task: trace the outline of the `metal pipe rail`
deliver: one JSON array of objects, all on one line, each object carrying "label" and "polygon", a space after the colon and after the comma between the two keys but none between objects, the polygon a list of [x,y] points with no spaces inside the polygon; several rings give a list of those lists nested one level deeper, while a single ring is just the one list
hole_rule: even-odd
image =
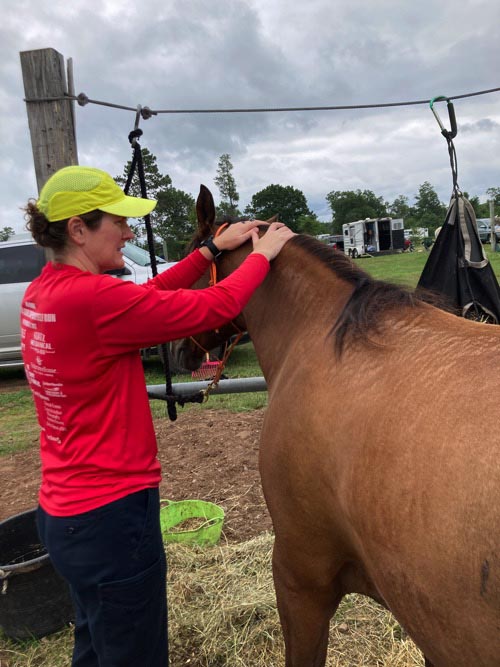
[{"label": "metal pipe rail", "polygon": [[[246,378],[220,380],[217,386],[212,389],[210,393],[214,395],[221,394],[244,393],[263,391],[267,391],[267,385],[264,377],[252,377]],[[210,381],[197,381],[195,382],[176,383],[172,385],[173,394],[180,397],[187,396],[206,389],[210,385]],[[147,391],[149,398],[162,400],[166,400],[166,384],[161,385],[147,385]]]}]

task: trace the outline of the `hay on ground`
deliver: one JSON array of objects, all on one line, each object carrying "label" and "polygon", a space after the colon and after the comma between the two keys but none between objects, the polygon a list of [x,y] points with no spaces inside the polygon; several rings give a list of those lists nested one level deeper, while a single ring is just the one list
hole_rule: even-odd
[{"label": "hay on ground", "polygon": [[[277,611],[271,571],[272,535],[264,534],[247,542],[208,548],[195,548],[182,545],[168,545],[170,634],[172,667],[187,665],[191,667],[282,667],[284,663],[284,645]],[[407,636],[391,614],[369,599],[358,595],[351,595],[344,598],[331,624],[327,667],[422,667],[423,661],[421,653]]]},{"label": "hay on ground", "polygon": [[[169,565],[168,584],[170,636],[170,667],[284,667],[284,646],[276,606],[271,571],[272,534],[264,534],[247,542],[213,547],[197,547],[170,543],[167,548]],[[420,652],[402,630],[391,614],[367,598],[355,595],[345,597],[331,624],[327,667],[422,667],[424,663]],[[0,636],[0,667],[68,667],[72,646],[72,630],[65,630],[42,640],[17,644]]]}]

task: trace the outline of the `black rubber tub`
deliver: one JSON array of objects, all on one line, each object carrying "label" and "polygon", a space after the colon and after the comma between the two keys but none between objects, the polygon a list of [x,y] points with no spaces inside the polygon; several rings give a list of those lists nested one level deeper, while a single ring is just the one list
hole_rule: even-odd
[{"label": "black rubber tub", "polygon": [[34,509],[11,517],[0,523],[0,627],[7,636],[16,640],[43,637],[59,630],[73,620],[74,614],[68,585],[55,571],[44,547],[40,542],[36,526],[36,510]]}]

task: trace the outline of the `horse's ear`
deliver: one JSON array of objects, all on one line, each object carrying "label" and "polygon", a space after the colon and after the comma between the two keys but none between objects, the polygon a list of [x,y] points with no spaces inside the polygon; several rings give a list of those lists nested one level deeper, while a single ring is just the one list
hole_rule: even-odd
[{"label": "horse's ear", "polygon": [[212,232],[215,222],[216,215],[215,206],[212,194],[207,187],[202,184],[200,187],[200,191],[197,200],[196,207],[199,235],[204,238]]},{"label": "horse's ear", "polygon": [[279,216],[280,215],[276,214],[274,215],[266,221],[266,222],[270,223],[279,221]]}]

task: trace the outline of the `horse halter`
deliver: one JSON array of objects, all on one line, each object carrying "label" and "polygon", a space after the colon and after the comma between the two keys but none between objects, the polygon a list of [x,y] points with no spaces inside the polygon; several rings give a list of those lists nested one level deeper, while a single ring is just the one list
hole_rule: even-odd
[{"label": "horse halter", "polygon": [[[210,266],[210,275],[209,286],[214,286],[217,282],[217,269],[215,257]],[[217,238],[222,232],[222,231],[228,227],[230,223],[226,222],[219,226],[214,234],[214,238]]]},{"label": "horse halter", "polygon": [[[220,380],[226,364],[231,354],[235,347],[241,339],[244,333],[237,325],[233,319],[230,323],[237,333],[230,345],[226,340],[222,359],[218,360],[218,364],[213,379],[203,392],[205,400],[207,400],[210,392],[217,386]],[[210,271],[209,287],[217,285],[217,267],[215,259],[211,263],[209,271]],[[205,353],[207,362],[209,359],[209,351],[202,346],[192,335],[190,339],[195,345]],[[229,223],[224,223],[218,227],[213,238],[217,238],[226,227],[228,227]],[[215,333],[219,333],[219,329],[215,329]]]}]

